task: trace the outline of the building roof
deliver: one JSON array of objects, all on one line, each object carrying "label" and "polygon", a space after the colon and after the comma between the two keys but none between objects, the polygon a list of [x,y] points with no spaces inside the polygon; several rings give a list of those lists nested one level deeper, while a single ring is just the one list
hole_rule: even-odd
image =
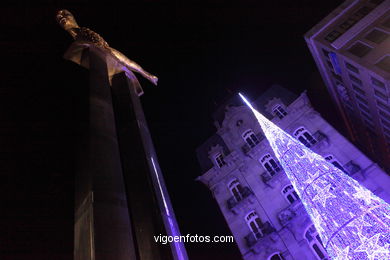
[{"label": "building roof", "polygon": [[[292,102],[298,98],[298,95],[279,85],[273,85],[270,87],[253,102],[258,111],[271,120],[273,117],[266,109],[266,104],[274,98],[279,98],[284,104],[286,106],[290,105]],[[209,159],[208,154],[211,147],[218,144],[222,146],[224,150],[225,155],[229,154],[230,152],[226,144],[222,138],[216,133],[197,148],[196,153],[202,172],[203,173],[213,167],[213,162]],[[212,115],[214,121],[216,121],[221,125],[225,117],[225,110],[227,106],[244,106],[243,102],[238,95],[234,95],[229,97],[223,102],[217,108]],[[249,96],[248,99],[252,99]]]},{"label": "building roof", "polygon": [[215,134],[210,137],[201,145],[196,149],[196,153],[198,161],[200,165],[202,172],[203,173],[207,171],[213,167],[214,166],[213,162],[209,159],[209,155],[208,153],[211,147],[218,145],[219,145],[223,147],[223,151],[225,155],[229,154],[230,152],[227,146],[223,140],[218,134]]},{"label": "building roof", "polygon": [[[294,93],[279,85],[275,84],[270,87],[253,102],[253,99],[251,100],[251,97],[246,97],[250,100],[254,103],[258,110],[260,112],[268,118],[271,119],[273,116],[267,112],[265,107],[269,100],[276,98],[280,98],[287,107],[291,103],[299,96]],[[218,122],[220,124],[222,123],[225,117],[226,107],[231,106],[240,106],[244,105],[244,104],[240,97],[236,94],[228,98],[223,102],[217,108],[212,115],[213,120]]]}]

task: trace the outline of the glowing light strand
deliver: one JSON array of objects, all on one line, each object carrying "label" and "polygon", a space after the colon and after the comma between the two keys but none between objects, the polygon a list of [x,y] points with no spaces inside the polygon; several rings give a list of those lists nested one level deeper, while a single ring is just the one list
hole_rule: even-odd
[{"label": "glowing light strand", "polygon": [[390,205],[375,195],[356,181],[334,166],[319,155],[315,153],[267,119],[257,111],[253,107],[243,96],[239,94],[255,115],[263,131],[286,174],[292,183],[313,222],[328,253],[332,259],[375,260],[381,260],[390,259]]}]

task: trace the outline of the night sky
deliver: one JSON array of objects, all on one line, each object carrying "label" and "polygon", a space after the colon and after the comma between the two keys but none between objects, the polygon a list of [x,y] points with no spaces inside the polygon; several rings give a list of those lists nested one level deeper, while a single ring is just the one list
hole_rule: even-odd
[{"label": "night sky", "polygon": [[[85,102],[88,79],[84,69],[61,57],[73,40],[55,21],[55,12],[64,7],[73,13],[79,25],[88,27],[102,35],[109,44],[140,64],[148,71],[159,77],[159,85],[155,87],[139,76],[145,92],[141,99],[176,215],[182,234],[215,235],[230,235],[229,231],[221,213],[207,188],[194,179],[201,174],[194,150],[215,132],[211,117],[213,110],[231,93],[241,91],[253,99],[273,83],[277,83],[298,94],[307,89],[315,108],[338,129],[342,130],[327,93],[302,35],[342,2],[341,0],[311,1],[234,1],[151,1],[107,1],[105,5],[96,6],[94,1],[34,1],[34,5],[2,3],[0,19],[1,23],[0,40],[1,50],[0,111],[0,259],[59,259],[73,259],[73,204],[75,156],[80,138],[80,123],[85,117]],[[190,259],[239,259],[240,255],[236,244],[186,244]]]}]

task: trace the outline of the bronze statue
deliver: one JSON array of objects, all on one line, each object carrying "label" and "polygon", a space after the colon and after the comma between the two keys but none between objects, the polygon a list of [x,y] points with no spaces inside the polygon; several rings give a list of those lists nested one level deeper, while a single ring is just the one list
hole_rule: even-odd
[{"label": "bronze statue", "polygon": [[135,72],[140,73],[144,77],[150,81],[155,85],[157,85],[158,78],[155,76],[147,72],[139,65],[135,62],[129,59],[124,55],[118,51],[110,47],[106,41],[97,33],[87,28],[83,27],[79,27],[73,15],[66,9],[57,12],[56,19],[63,29],[67,31],[74,39],[77,42],[84,44],[91,44],[102,49],[106,52],[114,57],[120,64],[124,66],[128,69]]}]

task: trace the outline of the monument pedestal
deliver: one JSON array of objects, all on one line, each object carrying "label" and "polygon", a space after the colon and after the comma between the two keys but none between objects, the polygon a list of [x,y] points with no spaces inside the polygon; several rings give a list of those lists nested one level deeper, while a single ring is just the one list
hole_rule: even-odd
[{"label": "monument pedestal", "polygon": [[89,119],[80,156],[79,170],[76,175],[75,218],[75,237],[74,260],[104,260],[115,259],[122,260],[137,259],[132,232],[125,189],[115,124],[115,118],[112,103],[111,90],[108,78],[106,61],[91,48],[84,51],[84,55],[88,56],[90,81],[89,92]]},{"label": "monument pedestal", "polygon": [[[155,242],[154,236],[163,235],[180,235],[175,218],[160,170],[139,99],[142,89],[134,75],[130,72],[124,72],[98,48],[90,46],[75,55],[68,51],[65,57],[89,69],[90,80],[89,93],[89,121],[80,156],[78,171],[76,175],[75,222],[75,237],[74,260],[133,260],[188,259],[183,243],[172,243],[170,251],[168,246]],[[74,51],[74,46],[69,50]]]}]

